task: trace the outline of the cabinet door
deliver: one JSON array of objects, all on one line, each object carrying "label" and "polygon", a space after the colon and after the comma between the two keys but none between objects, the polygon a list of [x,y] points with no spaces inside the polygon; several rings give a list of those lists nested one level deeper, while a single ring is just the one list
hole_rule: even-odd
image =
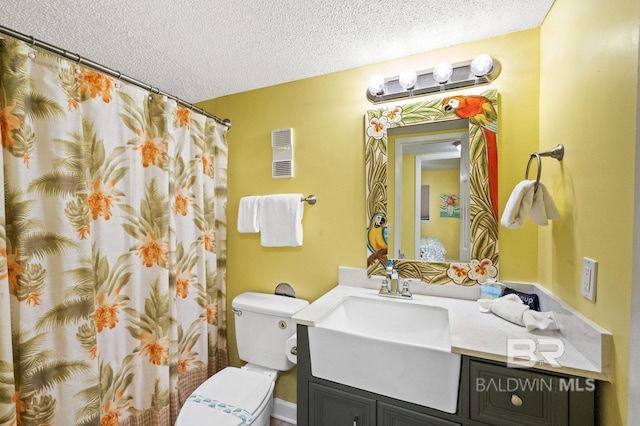
[{"label": "cabinet door", "polygon": [[378,402],[377,426],[459,426],[459,423],[455,423],[447,420],[439,419],[435,417],[421,413],[387,404],[382,402]]},{"label": "cabinet door", "polygon": [[345,392],[314,383],[309,383],[309,426],[375,426],[376,406],[376,400],[363,397]]},{"label": "cabinet door", "polygon": [[535,426],[568,425],[568,393],[559,391],[559,377],[516,368],[511,368],[474,361],[470,361],[470,419],[497,426],[514,426],[518,425]]}]

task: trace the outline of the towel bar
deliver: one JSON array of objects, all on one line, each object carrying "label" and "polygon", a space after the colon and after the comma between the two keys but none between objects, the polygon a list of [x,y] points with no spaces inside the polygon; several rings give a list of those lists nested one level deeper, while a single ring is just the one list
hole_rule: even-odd
[{"label": "towel bar", "polygon": [[541,157],[551,157],[561,161],[564,156],[564,145],[560,144],[550,150],[541,153],[535,152],[531,153],[526,169],[525,174],[525,179],[528,179],[529,171],[531,163],[533,158],[537,158],[537,172],[536,181],[534,187],[534,193],[537,191],[539,184],[541,176]]}]

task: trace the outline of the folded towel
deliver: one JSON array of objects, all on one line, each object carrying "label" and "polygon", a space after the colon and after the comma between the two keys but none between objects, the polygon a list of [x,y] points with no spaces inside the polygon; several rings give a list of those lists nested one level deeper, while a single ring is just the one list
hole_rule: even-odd
[{"label": "folded towel", "polygon": [[535,187],[535,181],[529,180],[524,180],[517,184],[510,196],[506,204],[501,220],[501,224],[507,228],[513,229],[522,226],[531,209],[533,202]]},{"label": "folded towel", "polygon": [[239,233],[256,233],[260,231],[258,217],[259,196],[248,196],[240,198],[239,206],[237,228]]},{"label": "folded towel", "polygon": [[544,226],[548,225],[548,220],[555,220],[561,217],[545,185],[541,182],[538,183],[538,190],[535,189],[536,181],[530,180],[524,180],[517,184],[509,198],[505,207],[501,220],[501,224],[507,228],[513,229],[522,226],[527,216],[530,216],[533,223]]},{"label": "folded towel", "polygon": [[276,194],[276,195],[261,196],[259,203],[259,227],[261,234],[261,242],[262,246],[269,247],[301,246],[303,241],[303,232],[301,220],[302,220],[304,203],[300,201],[304,198],[301,194]]},{"label": "folded towel", "polygon": [[540,181],[538,188],[533,197],[533,203],[531,207],[530,216],[532,222],[542,226],[548,226],[548,220],[556,220],[561,218],[553,200],[544,184]]},{"label": "folded towel", "polygon": [[491,312],[500,317],[518,325],[525,327],[530,331],[537,329],[543,330],[548,329],[555,330],[559,328],[553,312],[539,312],[530,310],[528,305],[524,304],[518,295],[514,294],[509,294],[496,299],[478,299],[478,305],[480,312]]}]

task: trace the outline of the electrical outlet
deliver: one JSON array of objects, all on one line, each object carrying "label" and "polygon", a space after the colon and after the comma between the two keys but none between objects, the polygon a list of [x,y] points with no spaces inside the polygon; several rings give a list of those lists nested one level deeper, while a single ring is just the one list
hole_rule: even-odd
[{"label": "electrical outlet", "polygon": [[596,293],[597,271],[597,261],[584,257],[583,260],[581,290],[582,295],[588,299],[595,302]]}]

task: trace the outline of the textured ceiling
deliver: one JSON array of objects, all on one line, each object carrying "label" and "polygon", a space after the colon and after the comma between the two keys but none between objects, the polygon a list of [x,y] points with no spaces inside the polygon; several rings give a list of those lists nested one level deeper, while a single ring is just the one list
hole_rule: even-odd
[{"label": "textured ceiling", "polygon": [[1,0],[0,25],[56,46],[108,67],[192,103],[225,95],[343,70],[466,42],[540,26],[554,0],[405,0],[396,2],[373,0],[181,0]]}]

